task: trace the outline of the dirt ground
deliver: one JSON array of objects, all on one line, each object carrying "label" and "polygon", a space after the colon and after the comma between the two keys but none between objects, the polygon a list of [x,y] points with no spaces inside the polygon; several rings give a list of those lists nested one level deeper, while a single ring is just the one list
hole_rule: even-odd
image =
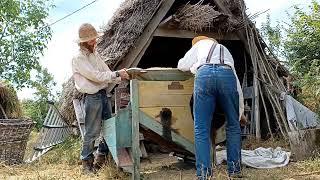
[{"label": "dirt ground", "polygon": [[[26,164],[15,166],[7,166],[3,164],[0,164],[0,179],[8,180],[43,179],[48,180],[65,179],[69,180],[74,179],[78,180],[87,179],[131,179],[130,175],[117,169],[110,158],[108,165],[103,168],[98,174],[90,176],[81,175],[81,165],[79,165],[79,153],[81,145],[81,141],[78,139],[71,139],[49,152],[39,160],[30,164]],[[191,180],[195,179],[195,171],[194,164],[182,162],[175,157],[160,153],[154,154],[149,153],[149,159],[143,159],[141,162],[141,179],[160,180]],[[296,162],[290,162],[288,166],[281,168],[259,170],[251,168],[243,168],[244,179],[261,180],[273,180],[284,179],[288,180],[313,179],[320,179],[320,158],[315,158],[304,161]],[[217,167],[216,166],[214,171],[216,179],[220,180],[228,179],[225,165]],[[33,133],[28,146],[27,154],[30,153],[32,145],[34,142],[35,133]],[[265,148],[279,144],[264,142]],[[249,144],[248,142],[249,148],[255,148],[255,143]],[[284,143],[279,142],[280,145]]]}]

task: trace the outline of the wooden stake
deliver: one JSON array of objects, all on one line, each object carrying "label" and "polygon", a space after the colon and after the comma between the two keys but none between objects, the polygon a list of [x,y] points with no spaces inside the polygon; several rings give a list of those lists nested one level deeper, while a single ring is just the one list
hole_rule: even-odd
[{"label": "wooden stake", "polygon": [[4,109],[0,103],[0,108],[3,115],[5,119],[9,119],[8,118],[6,114]]}]

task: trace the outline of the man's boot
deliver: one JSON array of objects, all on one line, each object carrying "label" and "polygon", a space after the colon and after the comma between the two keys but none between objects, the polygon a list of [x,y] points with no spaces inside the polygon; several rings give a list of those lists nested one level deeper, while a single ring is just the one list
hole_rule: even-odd
[{"label": "man's boot", "polygon": [[97,155],[94,166],[95,169],[98,170],[102,168],[104,165],[105,167],[106,161],[106,155]]},{"label": "man's boot", "polygon": [[88,174],[86,175],[90,174],[95,173],[93,166],[93,158],[86,160],[82,160],[82,170],[83,174]]}]

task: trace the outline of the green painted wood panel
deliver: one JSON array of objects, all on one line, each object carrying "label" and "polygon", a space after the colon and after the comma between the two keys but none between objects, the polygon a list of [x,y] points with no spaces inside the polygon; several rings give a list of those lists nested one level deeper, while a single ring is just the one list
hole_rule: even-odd
[{"label": "green painted wood panel", "polygon": [[193,75],[191,73],[187,72],[183,72],[177,69],[173,68],[158,68],[156,69],[146,69],[147,73],[142,74],[137,77],[138,80],[149,81],[182,81],[190,79]]},{"label": "green painted wood panel", "polygon": [[130,115],[130,109],[128,109],[132,107],[130,107],[123,109],[119,110],[118,115],[117,113],[118,118],[116,122],[116,129],[117,143],[117,147],[120,148],[128,147],[132,147],[132,121]]}]

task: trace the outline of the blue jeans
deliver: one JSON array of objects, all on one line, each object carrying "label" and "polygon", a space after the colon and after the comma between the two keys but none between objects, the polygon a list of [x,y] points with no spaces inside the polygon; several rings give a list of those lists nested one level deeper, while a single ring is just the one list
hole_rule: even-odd
[{"label": "blue jeans", "polygon": [[[82,160],[86,160],[90,159],[94,157],[93,153],[94,151],[94,144],[95,140],[99,138],[101,132],[102,120],[105,120],[111,117],[111,113],[107,100],[106,94],[104,90],[100,90],[98,93],[94,94],[87,94],[85,97],[84,105],[85,111],[85,131],[82,149],[81,151],[80,158]],[[108,152],[108,148],[106,143],[102,136],[101,136],[97,152],[99,156],[100,155],[106,155]]]},{"label": "blue jeans", "polygon": [[[211,141],[210,140],[211,124],[212,118],[217,102],[220,105],[225,114],[226,120],[226,130],[227,152],[227,158],[228,174],[237,174],[241,172],[241,135],[239,117],[239,95],[237,91],[237,85],[236,78],[231,68],[228,68],[224,66],[214,65],[203,65],[198,70],[195,78],[194,95],[194,120],[195,143],[196,161],[197,175],[204,179],[207,177],[212,175],[212,170],[210,154]],[[217,121],[220,119],[216,119],[213,121]]]}]

